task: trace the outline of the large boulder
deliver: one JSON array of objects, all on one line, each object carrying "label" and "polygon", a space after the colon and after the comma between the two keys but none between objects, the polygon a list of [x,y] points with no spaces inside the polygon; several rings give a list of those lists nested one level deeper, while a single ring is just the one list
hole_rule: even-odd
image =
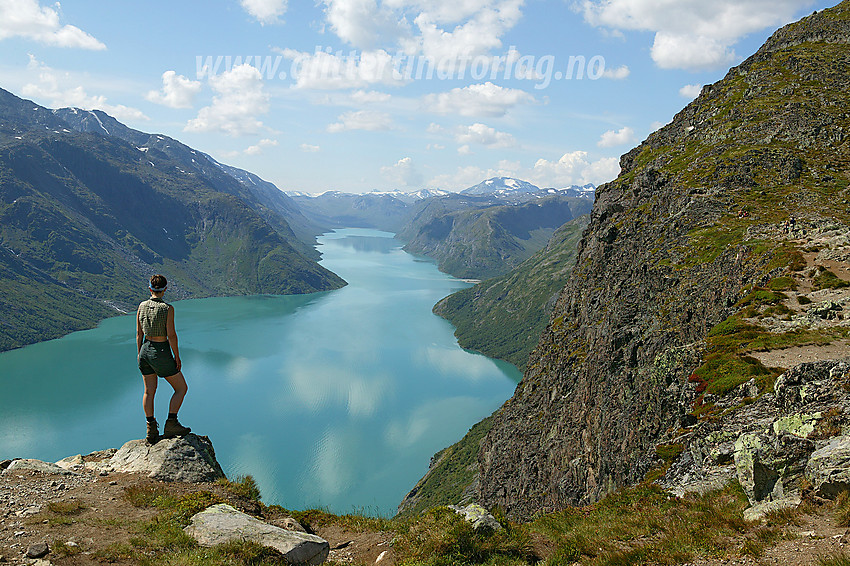
[{"label": "large boulder", "polygon": [[70,475],[73,473],[55,464],[34,459],[13,459],[2,471],[2,473],[9,473],[22,470],[29,470],[41,472],[47,474]]},{"label": "large boulder", "polygon": [[120,472],[145,473],[150,477],[161,481],[210,482],[226,476],[216,459],[212,444],[208,437],[190,434],[183,437],[164,439],[152,445],[143,440],[133,440],[124,444],[109,461],[109,465],[113,471]]},{"label": "large boulder", "polygon": [[298,564],[319,565],[325,561],[329,553],[329,543],[320,537],[302,532],[287,530],[266,523],[239,511],[228,504],[217,504],[193,516],[190,524],[183,530],[197,540],[201,546],[212,546],[235,540],[247,540],[279,550],[289,564]]},{"label": "large boulder", "polygon": [[850,489],[850,436],[840,436],[831,440],[829,444],[815,451],[809,459],[806,467],[805,474],[816,494],[822,497],[833,498],[841,491]]},{"label": "large boulder", "polygon": [[775,421],[772,428],[760,434],[743,434],[736,440],[734,448],[734,460],[738,479],[752,506],[743,513],[746,520],[758,520],[768,512],[786,507],[794,507],[800,503],[800,480],[804,473],[809,456],[814,452],[815,444],[804,436],[812,420],[811,415],[796,415]]}]

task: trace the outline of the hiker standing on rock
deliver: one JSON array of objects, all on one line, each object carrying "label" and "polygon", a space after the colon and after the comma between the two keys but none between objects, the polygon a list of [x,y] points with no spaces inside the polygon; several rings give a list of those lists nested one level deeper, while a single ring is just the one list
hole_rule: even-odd
[{"label": "hiker standing on rock", "polygon": [[149,287],[151,298],[140,303],[137,312],[137,323],[136,336],[138,355],[138,366],[144,378],[143,408],[147,419],[147,427],[146,440],[152,444],[159,440],[158,424],[154,417],[154,398],[158,383],[158,376],[163,378],[175,389],[170,401],[169,412],[163,431],[163,437],[169,438],[188,434],[192,429],[183,426],[178,422],[177,415],[188,389],[181,367],[177,337],[174,324],[174,307],[161,299],[167,288],[167,279],[162,275],[158,274],[151,277]]}]

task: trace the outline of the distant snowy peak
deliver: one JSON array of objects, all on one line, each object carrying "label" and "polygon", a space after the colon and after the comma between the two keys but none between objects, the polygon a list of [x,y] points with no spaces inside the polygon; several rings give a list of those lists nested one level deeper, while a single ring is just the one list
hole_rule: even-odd
[{"label": "distant snowy peak", "polygon": [[355,196],[366,197],[390,197],[404,202],[408,204],[421,200],[434,197],[439,197],[451,194],[450,191],[427,189],[421,189],[423,190],[407,192],[396,190],[385,191],[375,190],[363,193],[349,193],[340,191],[332,190],[317,194],[298,191],[285,191],[288,196],[295,197],[300,197],[311,198],[336,196],[349,197]]},{"label": "distant snowy peak", "polygon": [[545,193],[552,194],[558,194],[566,196],[594,199],[596,186],[592,184],[588,184],[584,185],[573,185],[569,187],[559,189],[553,188],[548,188],[541,190]]},{"label": "distant snowy peak", "polygon": [[582,185],[574,185],[563,188],[548,188],[542,189],[526,181],[508,177],[494,177],[461,191],[461,194],[474,195],[490,195],[503,198],[514,198],[522,196],[522,198],[538,198],[555,194],[572,197],[579,197],[593,199],[596,187],[592,184]]},{"label": "distant snowy peak", "polygon": [[540,188],[526,181],[508,177],[494,177],[476,185],[463,190],[460,194],[479,195],[484,195],[504,193],[535,193],[541,190]]},{"label": "distant snowy peak", "polygon": [[444,196],[450,194],[449,191],[429,189],[423,189],[421,190],[408,192],[398,191],[381,192],[375,191],[367,194],[375,194],[388,195],[400,200],[408,204],[425,199]]}]

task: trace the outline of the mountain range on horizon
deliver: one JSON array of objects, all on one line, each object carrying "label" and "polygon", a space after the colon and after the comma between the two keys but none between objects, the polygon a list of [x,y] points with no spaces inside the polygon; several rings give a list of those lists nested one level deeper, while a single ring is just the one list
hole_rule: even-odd
[{"label": "mountain range on horizon", "polygon": [[395,190],[386,191],[378,190],[356,193],[350,193],[339,190],[331,190],[318,193],[310,193],[294,190],[284,191],[289,197],[315,198],[330,195],[338,195],[353,194],[361,196],[367,195],[395,197],[408,203],[429,198],[445,196],[452,194],[481,195],[500,195],[504,197],[520,195],[536,195],[540,197],[553,194],[564,194],[570,196],[579,196],[592,199],[596,186],[590,183],[583,185],[574,185],[558,188],[551,187],[541,188],[527,181],[511,177],[492,177],[460,191],[450,191],[441,189]]}]

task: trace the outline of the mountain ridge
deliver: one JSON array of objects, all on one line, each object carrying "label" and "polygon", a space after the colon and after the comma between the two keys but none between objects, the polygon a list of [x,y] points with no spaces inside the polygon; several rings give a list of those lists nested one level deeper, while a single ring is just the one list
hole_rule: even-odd
[{"label": "mountain ridge", "polygon": [[295,237],[284,219],[270,223],[264,219],[275,212],[260,202],[245,203],[250,196],[241,183],[210,164],[211,178],[183,168],[183,163],[158,150],[141,151],[130,142],[100,133],[79,132],[53,112],[0,89],[0,242],[5,251],[0,256],[0,310],[7,314],[0,328],[0,349],[9,349],[93,326],[104,317],[133,310],[151,273],[166,272],[175,299],[216,295],[259,293],[299,293],[337,288],[345,282],[300,253],[289,242]]},{"label": "mountain ridge", "polygon": [[711,418],[718,411],[713,400],[752,378],[762,395],[777,373],[748,354],[755,339],[783,344],[801,344],[828,336],[784,328],[770,332],[768,306],[745,298],[771,284],[776,288],[797,276],[807,231],[788,232],[804,220],[806,230],[814,230],[820,219],[834,217],[839,225],[848,224],[849,116],[842,110],[850,58],[850,1],[778,30],[765,46],[715,84],[710,85],[669,123],[621,158],[621,176],[598,188],[590,225],[580,243],[577,262],[514,396],[497,412],[479,453],[480,479],[476,496],[487,506],[499,506],[514,518],[595,501],[620,487],[640,482],[658,461],[656,445],[686,420]]}]

